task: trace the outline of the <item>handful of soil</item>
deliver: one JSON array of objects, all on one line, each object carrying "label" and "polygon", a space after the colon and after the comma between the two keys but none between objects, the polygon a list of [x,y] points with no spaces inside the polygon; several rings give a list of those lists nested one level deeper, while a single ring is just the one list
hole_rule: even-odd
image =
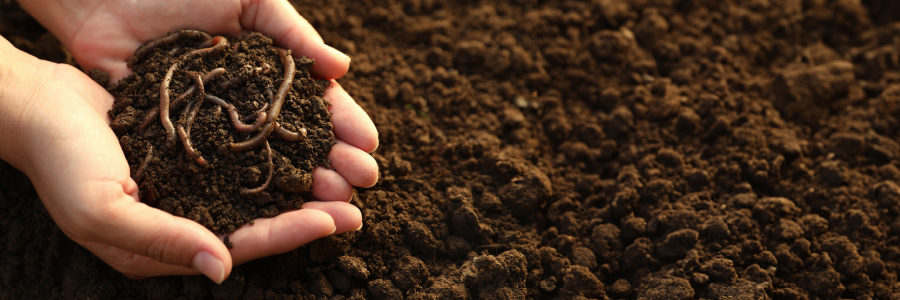
[{"label": "handful of soil", "polygon": [[237,40],[211,36],[196,30],[181,30],[142,45],[128,61],[134,73],[120,81],[108,91],[117,98],[110,113],[113,122],[111,126],[119,140],[131,168],[132,177],[139,184],[141,201],[175,215],[192,219],[216,233],[230,233],[257,217],[272,217],[285,210],[299,209],[312,189],[312,171],[319,165],[331,167],[327,155],[335,143],[327,103],[322,97],[329,81],[311,79],[309,72],[315,61],[304,57],[294,60],[288,50],[276,48],[270,38],[258,33],[250,33]]}]

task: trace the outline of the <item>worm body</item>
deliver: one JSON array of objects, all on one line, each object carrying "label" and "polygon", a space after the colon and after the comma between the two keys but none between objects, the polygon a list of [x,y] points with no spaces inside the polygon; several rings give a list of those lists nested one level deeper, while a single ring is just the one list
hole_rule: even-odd
[{"label": "worm body", "polygon": [[259,115],[265,113],[267,107],[268,108],[269,103],[264,103],[262,107],[255,112],[248,115],[243,118],[242,121],[246,122],[253,119],[254,117]]},{"label": "worm body", "polygon": [[[197,83],[189,88],[170,103],[170,109],[176,109],[183,105],[185,99],[194,94],[197,90]],[[156,107],[150,110],[139,127],[139,131],[142,135],[148,126],[152,123],[153,120],[159,116],[159,107]],[[215,78],[225,73],[225,68],[216,68],[207,73],[202,79],[202,83],[206,85]]]},{"label": "worm body", "polygon": [[167,143],[170,147],[174,145],[175,135],[175,131],[169,115],[170,115],[169,86],[175,69],[178,67],[178,63],[174,63],[169,69],[160,87],[160,99],[159,110],[160,120],[167,133]]},{"label": "worm body", "polygon": [[241,119],[235,106],[220,98],[212,95],[207,95],[204,99],[226,109],[232,122],[233,127],[240,132],[252,132],[257,130],[265,123],[266,117],[266,112],[261,112],[257,113],[257,121],[253,124],[245,124]]},{"label": "worm body", "polygon": [[285,97],[291,88],[296,70],[294,60],[288,51],[280,48],[279,47],[278,52],[284,66],[284,80],[278,90],[269,111],[268,122],[276,122],[284,102]]},{"label": "worm body", "polygon": [[153,49],[172,44],[185,38],[196,37],[200,37],[207,41],[208,41],[212,38],[206,33],[201,31],[185,29],[186,30],[181,30],[162,38],[153,41],[139,48],[132,57],[127,60],[127,66],[130,68],[135,63],[150,53]]},{"label": "worm body", "polygon": [[149,165],[150,161],[154,158],[153,151],[154,150],[152,145],[149,145],[148,152],[148,153],[145,159],[141,165],[135,173],[133,177],[134,180],[138,181]]},{"label": "worm body", "polygon": [[202,166],[206,166],[207,162],[200,154],[192,145],[188,136],[183,126],[180,123],[177,128],[177,132],[180,137],[188,156],[192,158],[198,165]]},{"label": "worm body", "polygon": [[276,123],[276,126],[274,132],[280,137],[285,140],[293,142],[300,141],[306,138],[307,132],[306,128],[302,128],[297,132],[291,131]]},{"label": "worm body", "polygon": [[272,158],[272,151],[268,142],[269,141],[265,141],[265,144],[267,152],[267,162],[269,169],[268,175],[266,181],[259,187],[250,189],[246,188],[242,188],[240,191],[241,194],[246,195],[258,193],[264,191],[269,185],[273,176],[274,165]]},{"label": "worm body", "polygon": [[184,62],[191,60],[201,55],[204,55],[210,53],[216,53],[224,49],[227,45],[227,41],[223,36],[217,36],[200,45],[200,47],[205,47],[200,49],[192,51],[184,55],[179,59]]},{"label": "worm body", "polygon": [[245,151],[253,148],[264,142],[268,136],[274,129],[274,123],[270,123],[266,122],[262,129],[257,135],[246,141],[231,144],[231,151]]}]

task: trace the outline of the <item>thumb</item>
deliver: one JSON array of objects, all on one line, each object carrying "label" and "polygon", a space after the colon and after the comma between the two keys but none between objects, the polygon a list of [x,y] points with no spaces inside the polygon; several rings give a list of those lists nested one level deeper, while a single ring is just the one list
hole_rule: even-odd
[{"label": "thumb", "polygon": [[344,75],[349,69],[350,58],[341,52],[325,44],[321,37],[307,20],[300,16],[296,9],[286,0],[252,0],[250,1],[242,1],[241,24],[244,29],[257,31],[273,37],[274,41],[284,47],[293,51],[294,56],[304,55],[317,60],[311,71],[313,76],[329,79],[335,79]]},{"label": "thumb", "polygon": [[128,165],[116,138],[105,122],[99,117],[84,118],[82,126],[65,126],[55,133],[42,135],[46,147],[38,147],[45,155],[34,163],[35,167],[29,172],[41,199],[56,222],[73,240],[105,244],[157,260],[166,264],[188,267],[204,274],[214,281],[221,283],[230,272],[232,265],[231,257],[225,245],[211,232],[199,224],[184,218],[177,217],[139,202],[136,198],[138,187],[131,177]]},{"label": "thumb", "polygon": [[[232,261],[228,249],[214,234],[199,224],[150,207],[136,199],[138,186],[130,176],[130,170],[118,140],[95,105],[87,104],[95,99],[105,99],[101,103],[111,101],[110,96],[74,68],[65,68],[53,76],[62,83],[50,82],[41,94],[34,99],[33,114],[41,116],[28,118],[22,143],[31,155],[20,164],[31,179],[43,203],[55,221],[73,240],[105,244],[151,258],[166,264],[188,267],[206,275],[216,282],[222,282],[231,271]],[[92,89],[70,89],[70,82],[75,82]]]},{"label": "thumb", "polygon": [[[177,217],[139,202],[136,198],[138,186],[130,177],[128,165],[114,135],[101,119],[96,120],[98,129],[63,133],[71,138],[47,137],[46,153],[53,153],[36,162],[29,175],[48,211],[63,231],[76,241],[105,244],[151,258],[166,264],[188,267],[205,275],[219,283],[227,277],[232,267],[232,261],[228,249],[214,234],[199,224],[184,218]],[[81,126],[70,126],[71,130]]]},{"label": "thumb", "polygon": [[[129,179],[129,183],[120,192],[119,200],[113,201],[110,205],[91,214],[93,224],[78,226],[83,230],[80,235],[83,240],[105,244],[144,256],[166,264],[186,267],[205,275],[215,282],[220,283],[229,276],[232,266],[232,259],[228,249],[214,234],[199,224],[190,220],[174,216],[136,201],[127,194],[130,190],[136,191],[136,184]],[[122,262],[108,262],[111,266],[122,265]]]}]

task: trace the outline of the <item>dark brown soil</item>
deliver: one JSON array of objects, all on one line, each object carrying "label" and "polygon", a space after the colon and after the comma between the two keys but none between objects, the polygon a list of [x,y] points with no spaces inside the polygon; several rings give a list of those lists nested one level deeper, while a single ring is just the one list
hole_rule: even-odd
[{"label": "dark brown soil", "polygon": [[[403,1],[295,3],[329,43],[353,56],[351,72],[340,82],[370,114],[379,128],[381,147],[373,154],[380,166],[379,184],[359,191],[352,201],[364,211],[364,230],[322,239],[298,250],[237,266],[231,277],[218,287],[199,276],[156,278],[138,281],[126,279],[60,234],[19,172],[3,167],[0,206],[0,298],[185,299],[531,299],[897,299],[900,264],[900,143],[899,18],[891,1],[813,0],[781,1],[668,1],[664,0],[530,1],[496,1],[482,2]],[[38,38],[34,28],[16,30],[2,20],[0,34]],[[5,7],[0,15],[22,15]]]},{"label": "dark brown soil", "polygon": [[[295,60],[296,74],[277,121],[280,125],[294,131],[307,130],[306,138],[300,141],[287,141],[272,133],[267,139],[273,152],[274,176],[268,180],[269,168],[266,147],[262,143],[247,151],[231,151],[231,144],[241,142],[256,136],[257,132],[240,132],[233,127],[228,111],[202,98],[206,95],[216,96],[235,106],[240,116],[249,116],[262,109],[273,107],[272,98],[284,81],[284,67],[270,38],[254,33],[228,43],[223,50],[183,62],[182,58],[205,42],[202,37],[186,37],[175,43],[158,47],[146,47],[151,51],[131,66],[135,73],[118,82],[110,91],[117,98],[110,115],[113,120],[111,127],[120,138],[120,143],[131,166],[132,176],[140,185],[141,201],[177,216],[191,219],[218,233],[231,233],[242,225],[258,217],[274,217],[279,211],[299,209],[304,197],[309,197],[312,185],[312,172],[318,165],[331,166],[326,156],[334,144],[328,104],[323,98],[324,88],[311,79],[309,71],[315,61],[303,57]],[[145,131],[140,128],[149,112],[160,105],[160,86],[170,67],[177,62],[181,65],[175,71],[169,87],[172,122],[189,132],[191,144],[204,159],[203,165],[188,155],[181,141],[169,144],[165,130],[157,117],[153,117],[151,125]],[[204,93],[197,92],[181,101],[181,108],[176,109],[176,98],[196,83],[190,78],[209,73],[216,68],[225,68],[225,73],[204,85]],[[191,101],[200,106],[191,125],[186,119]],[[256,193],[243,193],[241,189],[252,189],[268,183],[268,188]],[[272,67],[267,73],[254,73],[252,69],[266,64]],[[253,125],[257,118],[252,118],[246,122]],[[138,175],[145,162],[148,166]]]}]

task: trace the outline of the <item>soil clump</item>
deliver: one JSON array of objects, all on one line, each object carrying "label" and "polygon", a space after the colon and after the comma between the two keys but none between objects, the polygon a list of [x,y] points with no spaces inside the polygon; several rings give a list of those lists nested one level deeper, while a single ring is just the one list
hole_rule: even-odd
[{"label": "soil clump", "polygon": [[132,177],[139,183],[141,201],[177,216],[191,219],[218,233],[229,233],[258,217],[272,217],[285,210],[299,209],[312,188],[312,171],[319,165],[330,166],[327,155],[334,143],[327,101],[322,98],[327,81],[314,81],[308,73],[315,61],[304,57],[294,60],[289,51],[274,48],[271,39],[257,33],[249,33],[237,40],[228,40],[192,30],[182,30],[143,45],[128,62],[134,72],[108,89],[117,98],[110,113],[111,127],[116,134],[132,169]]}]

